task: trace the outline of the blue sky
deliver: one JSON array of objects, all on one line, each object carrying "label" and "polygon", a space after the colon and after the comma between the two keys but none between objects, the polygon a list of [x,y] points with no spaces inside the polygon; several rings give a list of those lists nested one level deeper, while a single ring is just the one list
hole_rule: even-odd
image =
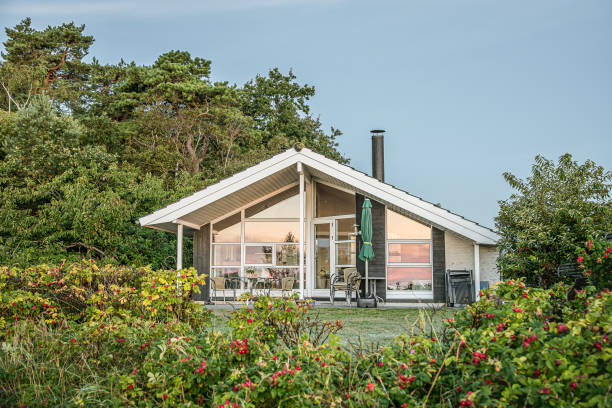
[{"label": "blue sky", "polygon": [[317,95],[312,101],[313,110],[327,127],[333,126],[343,130],[339,149],[351,159],[353,167],[371,173],[369,129],[386,128],[386,180],[405,190],[490,227],[498,209],[497,200],[508,198],[510,192],[501,175],[505,170],[526,177],[537,153],[553,159],[568,151],[581,161],[589,158],[611,170],[612,161],[612,1],[580,0],[521,1],[459,0],[350,1],[344,0],[247,0],[156,1],[0,0],[0,24],[11,27],[28,15],[37,29],[69,21],[87,25],[86,32],[97,39],[89,53],[107,64],[124,59],[150,65],[159,54],[176,48],[212,60],[213,78],[240,84],[275,66],[285,72],[292,67],[301,82],[316,86]]}]

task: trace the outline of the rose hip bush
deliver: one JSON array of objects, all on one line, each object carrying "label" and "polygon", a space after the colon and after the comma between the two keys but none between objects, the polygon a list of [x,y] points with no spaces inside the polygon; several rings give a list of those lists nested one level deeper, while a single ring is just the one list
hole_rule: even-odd
[{"label": "rose hip bush", "polygon": [[[391,345],[364,351],[340,346],[335,335],[326,343],[315,345],[305,337],[294,345],[280,341],[275,331],[262,331],[266,321],[299,318],[290,311],[275,310],[279,305],[291,304],[292,300],[260,298],[251,306],[246,306],[232,317],[233,336],[219,333],[206,333],[163,339],[147,354],[143,363],[136,372],[130,370],[117,378],[122,390],[117,398],[122,404],[175,406],[192,404],[217,407],[267,407],[288,406],[359,407],[468,406],[487,407],[510,406],[606,406],[609,402],[612,349],[610,345],[612,295],[607,291],[596,292],[592,290],[577,293],[573,300],[568,300],[567,286],[558,286],[551,290],[529,289],[520,281],[510,281],[500,285],[495,292],[484,292],[480,300],[451,319],[437,337],[400,335]],[[272,319],[265,309],[276,315]]]},{"label": "rose hip bush", "polygon": [[180,270],[181,287],[176,287],[177,272],[169,270],[161,270],[153,271],[150,267],[138,268],[107,266],[98,266],[92,261],[84,260],[80,263],[64,264],[54,267],[43,265],[23,269],[0,267],[0,336],[10,331],[11,324],[23,320],[44,320],[47,325],[65,326],[76,323],[88,323],[94,326],[128,323],[133,319],[149,319],[159,321],[179,320],[194,326],[203,324],[207,320],[203,309],[195,305],[191,300],[192,292],[199,292],[199,285],[204,283],[204,276],[198,276],[194,268]]},{"label": "rose hip bush", "polygon": [[294,346],[307,341],[316,346],[325,343],[331,335],[335,334],[342,329],[342,323],[336,319],[333,323],[322,321],[318,318],[318,313],[312,313],[313,306],[312,302],[299,302],[297,295],[286,298],[272,298],[268,296],[257,297],[247,294],[241,298],[251,305],[234,312],[229,324],[233,328],[232,335],[237,338],[248,338],[267,342],[272,344],[278,341],[288,347]]},{"label": "rose hip bush", "polygon": [[590,283],[596,287],[601,288],[612,288],[612,242],[600,238],[598,239],[589,239],[587,242],[583,251],[578,252],[577,262]]},{"label": "rose hip bush", "polygon": [[[0,352],[0,406],[118,406],[299,407],[484,407],[515,406],[602,407],[611,405],[612,351],[609,338],[612,333],[612,296],[608,290],[591,287],[570,294],[568,285],[558,285],[548,290],[527,288],[522,281],[508,281],[482,293],[479,301],[455,314],[441,329],[431,334],[398,336],[391,345],[363,347],[341,346],[334,323],[313,324],[317,311],[293,299],[255,298],[231,316],[229,333],[213,332],[194,319],[198,312],[186,313],[174,304],[164,305],[179,294],[170,287],[171,275],[165,281],[152,275],[145,278],[134,272],[139,302],[130,303],[131,283],[124,282],[114,295],[112,278],[103,293],[93,301],[73,302],[54,313],[45,308],[39,318],[7,305],[13,314],[19,310],[19,319],[11,321],[12,314],[3,313],[7,319]],[[58,304],[58,300],[45,292],[21,290],[21,297],[27,292]],[[55,324],[50,312],[65,316],[66,323]],[[186,296],[190,278],[185,276],[181,296]],[[122,304],[133,304],[134,312],[126,311]],[[103,322],[100,313],[112,316]],[[177,313],[186,319],[171,318]],[[164,296],[157,289],[169,291]]]}]

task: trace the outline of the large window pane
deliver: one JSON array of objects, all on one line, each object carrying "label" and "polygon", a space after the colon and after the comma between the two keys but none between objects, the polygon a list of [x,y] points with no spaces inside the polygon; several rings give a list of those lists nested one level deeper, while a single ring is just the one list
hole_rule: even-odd
[{"label": "large window pane", "polygon": [[356,246],[354,242],[347,242],[345,243],[336,243],[336,265],[356,265]]},{"label": "large window pane", "polygon": [[240,242],[241,229],[240,225],[241,217],[240,213],[237,213],[220,221],[213,224],[213,228],[212,235],[213,242]]},{"label": "large window pane", "polygon": [[212,268],[212,276],[215,277],[225,277],[229,279],[230,278],[238,278],[240,274],[240,268]]},{"label": "large window pane", "polygon": [[430,244],[420,243],[390,243],[388,246],[388,263],[430,263]]},{"label": "large window pane", "polygon": [[345,192],[317,182],[316,187],[316,217],[323,217],[355,214],[355,199],[354,195]]},{"label": "large window pane", "polygon": [[391,291],[408,290],[432,290],[432,267],[389,267],[387,270],[387,289]]},{"label": "large window pane", "polygon": [[240,244],[213,244],[213,266],[239,266],[241,262],[241,257]]},{"label": "large window pane", "polygon": [[387,209],[387,239],[410,239],[427,240],[431,239],[431,227],[418,222],[393,211]]},{"label": "large window pane", "polygon": [[355,217],[351,218],[336,219],[336,241],[349,240],[355,240],[355,229],[353,226],[355,223]]},{"label": "large window pane", "polygon": [[256,204],[245,210],[245,216],[248,218],[299,218],[299,187],[295,186],[266,200]]},{"label": "large window pane", "polygon": [[258,222],[253,221],[245,223],[245,241],[248,242],[260,243],[275,242],[299,242],[299,222],[279,222],[270,221]]},{"label": "large window pane", "polygon": [[280,266],[284,265],[289,266],[299,266],[299,245],[295,244],[280,244],[276,246],[276,265]]},{"label": "large window pane", "polygon": [[272,264],[272,246],[266,246],[250,245],[245,247],[245,264]]},{"label": "large window pane", "polygon": [[291,281],[293,281],[293,285],[291,286],[294,290],[299,288],[299,268],[280,268],[270,268],[270,274],[273,279],[272,286],[273,289],[282,289],[282,285],[285,280],[288,288]]},{"label": "large window pane", "polygon": [[270,268],[263,266],[249,266],[245,268],[245,278],[249,281],[251,285],[255,282],[254,279],[270,279],[272,276],[270,272]]}]

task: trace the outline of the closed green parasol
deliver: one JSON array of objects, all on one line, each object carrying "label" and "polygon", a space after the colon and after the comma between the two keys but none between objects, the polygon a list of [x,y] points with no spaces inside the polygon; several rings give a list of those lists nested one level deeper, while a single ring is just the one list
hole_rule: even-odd
[{"label": "closed green parasol", "polygon": [[366,291],[368,290],[368,261],[374,258],[374,252],[372,246],[372,217],[371,210],[372,206],[370,200],[366,198],[363,203],[362,207],[361,222],[361,235],[363,243],[359,254],[359,258],[366,263],[365,273]]}]

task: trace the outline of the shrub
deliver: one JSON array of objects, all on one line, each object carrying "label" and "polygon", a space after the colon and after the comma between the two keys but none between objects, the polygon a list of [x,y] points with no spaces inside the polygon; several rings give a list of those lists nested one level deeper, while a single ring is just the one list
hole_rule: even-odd
[{"label": "shrub", "polygon": [[191,301],[192,293],[200,291],[198,285],[204,283],[203,276],[198,276],[194,268],[181,270],[181,287],[177,287],[177,275],[175,271],[167,270],[153,271],[150,267],[136,268],[108,266],[100,267],[91,261],[83,261],[79,263],[61,265],[54,267],[43,265],[23,269],[0,267],[0,330],[10,330],[11,323],[23,320],[34,320],[43,319],[47,325],[65,326],[74,323],[89,323],[89,325],[130,323],[132,319],[148,319],[156,321],[180,320],[196,327],[202,325],[207,319],[203,309]]},{"label": "shrub", "polygon": [[248,294],[242,298],[253,306],[242,308],[234,312],[228,325],[233,328],[232,333],[235,338],[250,338],[273,344],[278,341],[288,347],[293,347],[306,341],[315,346],[323,344],[328,340],[330,336],[342,329],[342,323],[338,320],[332,323],[321,321],[316,313],[311,312],[313,307],[312,302],[298,302],[297,295],[287,298],[275,298],[267,296],[255,297]]},{"label": "shrub", "polygon": [[[549,290],[529,288],[520,280],[504,282],[492,290],[483,292],[479,301],[460,311],[437,332],[399,336],[389,346],[364,348],[342,347],[335,334],[340,325],[318,321],[308,306],[293,299],[257,298],[233,314],[230,321],[231,333],[209,332],[191,318],[156,321],[168,312],[154,314],[146,300],[157,302],[150,290],[162,280],[136,275],[141,301],[135,304],[138,312],[127,312],[119,299],[128,296],[102,300],[113,320],[103,322],[97,320],[98,310],[85,301],[85,315],[66,308],[59,312],[77,318],[60,325],[39,321],[34,317],[8,323],[0,355],[0,405],[53,406],[177,406],[250,407],[358,407],[539,406],[610,406],[609,380],[612,375],[611,318],[612,296],[607,289],[597,291],[593,286],[568,296],[568,285],[559,284]],[[133,316],[141,310],[149,311],[141,317]],[[49,294],[23,291],[44,296]]]},{"label": "shrub", "polygon": [[594,286],[601,289],[612,287],[612,242],[599,237],[599,239],[590,239],[586,242],[584,250],[576,252],[578,256],[577,261],[590,283]]}]

